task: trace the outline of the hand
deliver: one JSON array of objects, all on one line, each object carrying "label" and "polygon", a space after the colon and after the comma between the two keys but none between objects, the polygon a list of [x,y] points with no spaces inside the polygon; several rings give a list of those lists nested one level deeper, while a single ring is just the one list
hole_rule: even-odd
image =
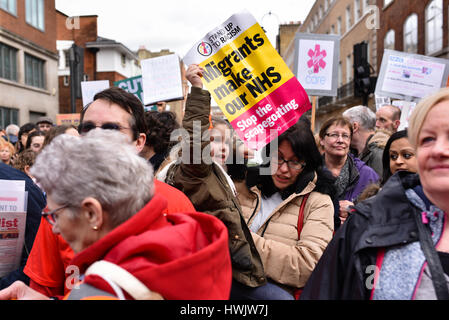
[{"label": "hand", "polygon": [[348,216],[350,209],[349,211],[349,206],[353,206],[354,204],[353,202],[346,200],[340,200],[339,203],[340,208],[339,209],[339,214],[340,218],[346,220],[346,219]]},{"label": "hand", "polygon": [[203,84],[201,79],[203,75],[204,69],[198,65],[197,64],[193,64],[188,67],[188,68],[186,72],[186,79],[190,82],[193,87],[197,87],[202,88]]},{"label": "hand", "polygon": [[12,285],[0,291],[0,300],[51,300],[48,297],[32,289],[25,284],[21,281],[15,281]]}]

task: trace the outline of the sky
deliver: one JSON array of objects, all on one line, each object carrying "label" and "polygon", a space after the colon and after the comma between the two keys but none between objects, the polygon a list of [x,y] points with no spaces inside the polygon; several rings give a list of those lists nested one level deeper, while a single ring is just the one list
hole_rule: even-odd
[{"label": "sky", "polygon": [[243,10],[247,9],[265,29],[268,37],[274,46],[275,37],[278,31],[278,25],[292,21],[304,21],[315,0],[227,0],[223,1],[209,0],[104,0],[55,0],[56,9],[71,17],[86,15],[98,15],[98,35],[107,38],[120,42],[133,51],[137,51],[142,44],[147,49],[154,52],[166,49],[176,53],[182,58],[197,41],[202,39],[207,33],[227,20],[230,16]]}]

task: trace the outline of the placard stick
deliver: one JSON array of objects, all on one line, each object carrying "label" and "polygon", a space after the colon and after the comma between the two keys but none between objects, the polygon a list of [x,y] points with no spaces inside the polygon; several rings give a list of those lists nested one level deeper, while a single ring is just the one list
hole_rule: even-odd
[{"label": "placard stick", "polygon": [[315,127],[315,120],[316,104],[316,96],[313,96],[312,99],[312,108],[311,125],[311,129],[312,133],[314,133]]}]

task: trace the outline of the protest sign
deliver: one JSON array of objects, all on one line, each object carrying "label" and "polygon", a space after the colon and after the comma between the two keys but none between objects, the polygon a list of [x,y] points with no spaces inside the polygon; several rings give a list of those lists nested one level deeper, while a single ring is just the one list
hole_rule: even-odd
[{"label": "protest sign", "polygon": [[416,54],[412,54],[390,50],[385,50],[379,75],[376,86],[375,94],[378,95],[406,101],[418,101],[422,98],[433,93],[446,86],[449,73],[449,60],[445,59],[430,57]]},{"label": "protest sign", "polygon": [[86,105],[93,101],[95,94],[99,92],[109,88],[109,80],[100,80],[98,81],[85,81],[81,82],[82,96],[83,103],[83,107],[86,107]]},{"label": "protest sign", "polygon": [[56,124],[59,125],[73,125],[77,127],[79,125],[80,121],[80,113],[77,113],[73,114],[57,114],[56,117]]},{"label": "protest sign", "polygon": [[25,185],[24,181],[20,181],[0,180],[0,277],[3,277],[20,266],[22,251],[24,244],[26,217],[26,198]]},{"label": "protest sign", "polygon": [[113,85],[135,95],[139,100],[143,102],[143,97],[142,80],[142,76],[135,76],[137,77],[133,77],[118,81],[114,82]]},{"label": "protest sign", "polygon": [[312,96],[337,96],[338,83],[338,65],[340,53],[340,37],[336,35],[316,34],[310,34],[298,33],[295,37],[295,74],[301,84],[308,94]]},{"label": "protest sign", "polygon": [[147,59],[141,61],[142,75],[143,99],[144,105],[155,104],[153,103],[164,101],[181,100],[184,98],[181,73],[179,56],[175,54],[171,54],[158,57]]},{"label": "protest sign", "polygon": [[235,130],[240,138],[249,148],[258,150],[296,123],[302,114],[311,108],[310,102],[306,92],[269,41],[261,27],[249,12],[243,11],[232,16],[222,24],[211,31],[188,52],[183,60],[186,65],[197,64],[204,68],[203,83]]}]

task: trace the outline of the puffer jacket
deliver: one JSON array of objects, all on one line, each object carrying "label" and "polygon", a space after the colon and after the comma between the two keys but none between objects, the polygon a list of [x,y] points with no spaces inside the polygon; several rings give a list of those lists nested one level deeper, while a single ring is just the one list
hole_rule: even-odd
[{"label": "puffer jacket", "polygon": [[[204,161],[187,163],[183,161],[169,165],[156,177],[172,185],[185,193],[189,198],[197,211],[210,214],[220,219],[227,226],[230,252],[232,263],[232,271],[234,280],[251,287],[257,287],[266,283],[265,275],[262,262],[248,228],[243,218],[241,208],[235,193],[232,181],[218,164],[208,164]],[[183,123],[183,127],[188,131],[189,136],[193,137],[194,121],[201,121],[201,133],[207,132],[209,125],[210,103],[211,97],[209,92],[192,86],[191,92],[188,96]],[[201,146],[201,155],[209,143],[209,139],[202,139]],[[193,139],[191,138],[189,149],[193,152]],[[194,156],[191,151],[189,156]]]},{"label": "puffer jacket", "polygon": [[[252,233],[257,248],[261,256],[267,277],[291,292],[304,286],[318,261],[333,236],[334,224],[334,208],[330,196],[314,191],[317,178],[315,173],[314,179],[309,182],[301,192],[291,194],[271,213],[265,222],[256,233]],[[245,192],[240,192],[238,197],[242,207],[244,216],[250,227],[256,214],[260,209],[261,191],[255,186]],[[297,227],[300,207],[304,197],[308,192],[310,194],[305,204],[303,226],[299,239]]]}]

